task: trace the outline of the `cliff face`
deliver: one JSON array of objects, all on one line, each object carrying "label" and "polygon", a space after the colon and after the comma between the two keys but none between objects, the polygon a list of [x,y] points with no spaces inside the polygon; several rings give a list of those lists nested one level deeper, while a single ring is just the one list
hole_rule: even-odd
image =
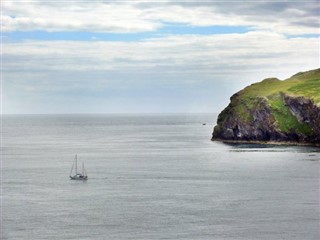
[{"label": "cliff face", "polygon": [[266,79],[259,83],[254,84],[233,95],[230,99],[230,104],[219,114],[217,124],[214,129],[212,140],[247,141],[262,141],[302,143],[320,145],[320,69],[310,71],[297,74],[286,80],[282,81],[275,78]]}]

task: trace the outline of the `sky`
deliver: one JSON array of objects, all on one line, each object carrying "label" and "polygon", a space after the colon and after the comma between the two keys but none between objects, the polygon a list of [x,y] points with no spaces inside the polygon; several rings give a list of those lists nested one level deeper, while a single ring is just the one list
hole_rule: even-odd
[{"label": "sky", "polygon": [[178,1],[138,1],[54,0],[19,0],[1,0],[1,63],[2,114],[87,113],[218,113],[226,107],[232,94],[255,82],[271,77],[285,79],[299,72],[319,68],[319,22],[320,6],[319,1],[273,1]]}]

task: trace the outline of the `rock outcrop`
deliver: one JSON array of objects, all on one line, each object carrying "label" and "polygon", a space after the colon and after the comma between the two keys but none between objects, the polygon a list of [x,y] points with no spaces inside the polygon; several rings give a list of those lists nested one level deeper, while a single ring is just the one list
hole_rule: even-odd
[{"label": "rock outcrop", "polygon": [[282,81],[275,78],[266,79],[259,83],[254,84],[233,95],[230,99],[230,104],[219,114],[217,124],[214,129],[212,140],[228,141],[269,142],[304,144],[320,145],[320,69],[297,74],[286,80]]}]

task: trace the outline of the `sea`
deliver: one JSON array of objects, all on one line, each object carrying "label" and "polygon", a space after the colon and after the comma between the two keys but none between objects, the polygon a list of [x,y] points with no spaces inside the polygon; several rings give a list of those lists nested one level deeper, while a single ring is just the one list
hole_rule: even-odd
[{"label": "sea", "polygon": [[[179,239],[198,240],[228,239],[259,240],[295,239],[299,240],[320,239],[319,180],[320,149],[315,147],[238,144],[227,144],[210,140],[213,128],[217,118],[216,114],[70,114],[66,115],[2,115],[1,184],[1,240],[44,240],[48,239],[71,240],[132,240]],[[78,164],[84,163],[88,176],[88,181],[69,180],[69,175],[76,153],[78,158]]]}]

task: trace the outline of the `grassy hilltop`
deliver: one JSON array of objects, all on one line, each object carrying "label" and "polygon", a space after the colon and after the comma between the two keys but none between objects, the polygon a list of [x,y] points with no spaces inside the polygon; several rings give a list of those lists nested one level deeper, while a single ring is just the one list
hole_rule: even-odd
[{"label": "grassy hilltop", "polygon": [[276,94],[281,93],[285,93],[292,96],[303,96],[314,100],[318,105],[320,102],[320,69],[297,73],[288,79],[282,81],[276,78],[269,78],[262,81],[258,83],[253,84],[238,93],[246,98],[259,96],[261,97],[265,97],[269,99]]},{"label": "grassy hilltop", "polygon": [[308,143],[309,142],[318,144],[320,132],[320,69],[298,73],[287,79],[282,81],[276,78],[269,78],[257,83],[251,85],[240,91],[232,96],[229,106],[221,112],[218,118],[218,125],[214,128],[213,139],[228,140],[263,141],[283,141]]}]

